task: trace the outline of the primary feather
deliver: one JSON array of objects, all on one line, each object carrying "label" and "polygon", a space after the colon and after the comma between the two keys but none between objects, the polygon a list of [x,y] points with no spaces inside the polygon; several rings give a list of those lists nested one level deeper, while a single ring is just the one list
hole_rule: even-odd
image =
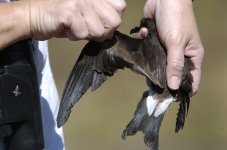
[{"label": "primary feather", "polygon": [[[165,80],[165,74],[161,74],[165,69],[165,63],[166,63],[163,59],[159,59],[156,54],[159,49],[155,47],[152,43],[153,41],[146,39],[144,40],[132,38],[128,36],[117,31],[114,35],[113,39],[109,40],[99,43],[92,41],[88,42],[83,49],[72,71],[71,72],[65,87],[57,119],[58,127],[62,126],[67,120],[71,112],[71,109],[75,103],[77,103],[81,97],[90,87],[93,91],[99,87],[110,77],[119,69],[126,67],[137,73],[141,74],[145,76],[161,87],[163,87]],[[154,63],[163,64],[164,65],[156,65]],[[152,62],[149,60],[153,60],[155,63]],[[150,47],[151,44],[153,47]]]},{"label": "primary feather", "polygon": [[124,140],[128,136],[134,135],[139,131],[144,132],[144,143],[152,150],[158,150],[158,139],[160,127],[166,110],[171,103],[175,100],[180,102],[179,110],[177,115],[175,132],[177,132],[184,127],[185,118],[189,108],[190,98],[192,91],[192,77],[190,73],[190,70],[193,66],[189,58],[185,58],[185,66],[183,70],[182,80],[179,88],[177,91],[173,91],[168,88],[166,82],[166,65],[167,61],[166,56],[166,51],[162,46],[159,40],[155,26],[155,24],[151,19],[143,18],[139,27],[134,28],[131,32],[138,32],[142,26],[148,29],[149,36],[144,39],[137,39],[126,35],[118,31],[116,31],[112,39],[100,43],[93,41],[88,42],[83,49],[71,72],[66,84],[61,102],[57,119],[57,123],[58,127],[62,126],[68,119],[73,105],[79,101],[81,97],[89,88],[93,91],[100,87],[109,77],[113,76],[115,72],[119,69],[129,68],[133,71],[146,77],[149,90],[144,93],[139,103],[132,119],[123,132],[122,137]]}]

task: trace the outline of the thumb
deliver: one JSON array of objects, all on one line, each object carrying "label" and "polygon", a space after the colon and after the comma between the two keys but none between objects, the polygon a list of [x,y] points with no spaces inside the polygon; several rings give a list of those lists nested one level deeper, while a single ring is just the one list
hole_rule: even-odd
[{"label": "thumb", "polygon": [[155,9],[156,3],[154,0],[148,0],[148,2],[147,0],[143,10],[143,17],[148,18],[154,19],[155,17],[155,11],[156,7]]},{"label": "thumb", "polygon": [[167,66],[166,70],[167,80],[167,84],[169,88],[174,90],[178,89],[181,81],[181,78],[184,65],[184,46],[175,45],[175,47],[172,43],[172,45],[167,45]]}]

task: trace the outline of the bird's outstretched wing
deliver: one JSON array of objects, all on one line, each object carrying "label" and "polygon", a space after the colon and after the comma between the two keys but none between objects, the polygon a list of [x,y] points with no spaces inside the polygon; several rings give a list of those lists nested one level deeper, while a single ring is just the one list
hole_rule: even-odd
[{"label": "bird's outstretched wing", "polygon": [[144,40],[132,38],[128,36],[117,31],[112,39],[99,43],[92,41],[88,42],[83,49],[69,77],[64,90],[62,100],[60,106],[58,115],[57,120],[58,127],[62,126],[66,122],[69,117],[72,108],[74,104],[78,102],[81,97],[90,87],[92,91],[98,88],[110,77],[115,73],[117,69],[122,69],[126,67],[137,73],[141,74],[153,81],[153,83],[162,87],[164,86],[165,80],[163,80],[163,75],[165,71],[164,65],[156,65],[157,62],[158,64],[165,63],[165,59],[159,59],[163,55],[158,55],[160,51],[165,56],[164,52],[155,46],[155,41],[144,39]]},{"label": "bird's outstretched wing", "polygon": [[71,109],[75,103],[77,103],[81,97],[89,88],[93,91],[100,87],[108,78],[112,76],[117,69],[122,69],[125,67],[130,67],[132,64],[128,63],[121,58],[115,55],[114,49],[110,49],[116,44],[116,39],[112,39],[102,43],[98,43],[93,41],[88,42],[82,51],[78,59],[71,72],[66,84],[63,94],[62,100],[60,106],[58,115],[57,120],[58,127],[62,126],[68,119],[71,112]]}]

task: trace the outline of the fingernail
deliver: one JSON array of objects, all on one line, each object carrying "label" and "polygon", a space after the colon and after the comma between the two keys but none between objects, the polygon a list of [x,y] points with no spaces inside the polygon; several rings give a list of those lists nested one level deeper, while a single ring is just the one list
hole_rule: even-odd
[{"label": "fingernail", "polygon": [[170,88],[176,90],[174,89],[178,89],[180,84],[180,77],[176,76],[171,76],[170,80],[169,85]]}]

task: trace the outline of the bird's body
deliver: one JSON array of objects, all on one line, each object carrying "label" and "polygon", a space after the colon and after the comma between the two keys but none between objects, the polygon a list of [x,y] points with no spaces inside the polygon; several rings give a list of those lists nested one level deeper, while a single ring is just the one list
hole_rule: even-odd
[{"label": "bird's body", "polygon": [[166,52],[159,41],[154,22],[149,19],[142,19],[140,27],[135,28],[134,32],[143,27],[147,27],[150,35],[144,39],[138,39],[130,37],[117,31],[112,39],[99,43],[91,41],[84,47],[70,75],[66,85],[61,103],[57,120],[58,126],[62,126],[67,120],[74,104],[78,102],[80,98],[90,87],[92,91],[98,88],[110,77],[118,70],[116,69],[130,68],[132,71],[145,76],[149,87],[148,91],[144,92],[143,96],[137,107],[137,109],[134,114],[134,117],[123,132],[122,137],[124,139],[129,135],[134,135],[137,131],[141,131],[145,134],[144,139],[146,145],[150,147],[151,150],[158,150],[158,137],[159,131],[164,114],[170,103],[176,100],[180,102],[180,107],[177,119],[176,130],[177,131],[183,127],[185,119],[185,115],[189,105],[189,99],[192,89],[191,87],[192,77],[189,72],[189,70],[192,65],[189,59],[185,57],[185,66],[183,72],[182,81],[178,91],[172,91],[167,87],[166,80],[166,65],[167,61],[166,56]]}]

